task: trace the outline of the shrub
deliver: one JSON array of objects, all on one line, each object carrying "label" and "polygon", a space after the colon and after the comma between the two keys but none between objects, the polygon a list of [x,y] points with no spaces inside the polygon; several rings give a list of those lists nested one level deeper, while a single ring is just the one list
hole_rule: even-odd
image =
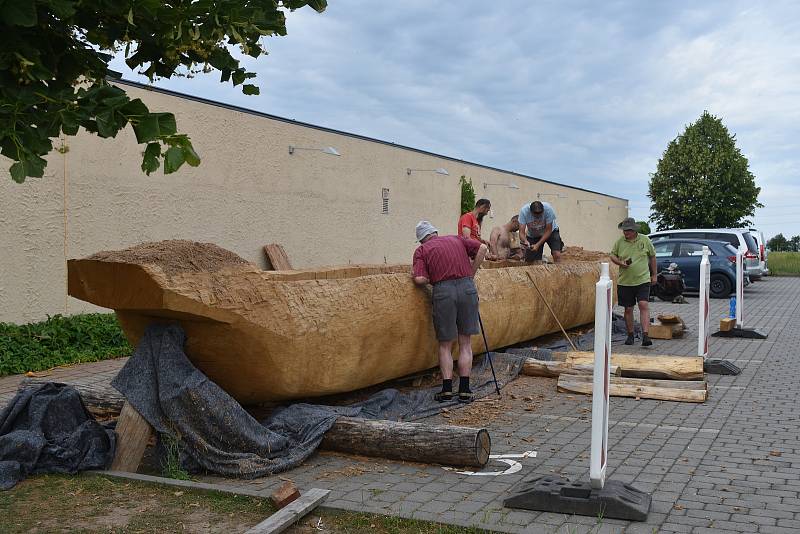
[{"label": "shrub", "polygon": [[0,323],[0,376],[45,370],[56,366],[75,363],[96,361],[130,355],[132,350],[114,314],[81,314],[67,317],[55,315],[42,322],[19,325],[8,323]]}]

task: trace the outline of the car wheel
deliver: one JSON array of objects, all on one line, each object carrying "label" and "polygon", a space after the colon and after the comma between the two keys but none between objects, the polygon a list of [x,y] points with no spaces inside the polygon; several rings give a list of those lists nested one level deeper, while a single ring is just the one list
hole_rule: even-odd
[{"label": "car wheel", "polygon": [[732,284],[728,277],[722,274],[712,274],[710,278],[710,286],[709,290],[711,298],[726,298],[731,294]]}]

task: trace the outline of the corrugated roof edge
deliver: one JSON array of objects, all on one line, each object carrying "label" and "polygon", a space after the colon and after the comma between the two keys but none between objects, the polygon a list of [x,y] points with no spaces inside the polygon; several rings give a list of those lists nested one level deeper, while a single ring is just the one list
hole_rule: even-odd
[{"label": "corrugated roof edge", "polygon": [[120,78],[108,78],[108,82],[121,84],[161,93],[202,103],[283,122],[372,142],[382,144],[415,152],[475,166],[486,169],[505,173],[522,178],[533,180],[569,188],[619,200],[628,201],[628,199],[584,188],[573,186],[486,165],[431,152],[370,137],[294,120],[258,111],[171,90]]}]

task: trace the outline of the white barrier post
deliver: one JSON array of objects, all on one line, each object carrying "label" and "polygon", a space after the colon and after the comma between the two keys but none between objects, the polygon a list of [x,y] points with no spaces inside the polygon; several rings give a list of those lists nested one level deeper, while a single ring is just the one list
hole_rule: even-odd
[{"label": "white barrier post", "polygon": [[736,276],[737,278],[735,315],[737,327],[742,328],[743,324],[743,296],[744,280],[743,257],[741,250],[737,250],[736,261]]},{"label": "white barrier post", "polygon": [[710,320],[710,273],[709,250],[708,246],[703,246],[702,253],[702,259],[700,265],[700,281],[699,304],[698,355],[706,358],[708,355],[708,343]]},{"label": "white barrier post", "polygon": [[605,484],[608,445],[609,383],[611,348],[612,305],[612,293],[613,283],[609,276],[609,263],[601,263],[601,275],[596,287],[594,358],[592,412],[592,430],[590,464],[590,479],[591,487],[595,489],[602,489]]}]

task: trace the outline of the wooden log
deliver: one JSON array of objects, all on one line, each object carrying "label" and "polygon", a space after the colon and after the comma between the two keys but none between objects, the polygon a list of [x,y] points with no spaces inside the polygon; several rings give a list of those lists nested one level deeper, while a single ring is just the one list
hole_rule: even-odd
[{"label": "wooden log", "polygon": [[[350,266],[321,270],[308,279],[282,280],[282,271],[266,272],[223,249],[207,243],[173,240],[166,242],[144,244],[121,251],[108,251],[68,263],[68,287],[70,295],[114,310],[131,344],[136,346],[149,325],[163,319],[178,322],[187,334],[185,353],[195,366],[243,405],[313,397],[353,391],[434,367],[438,361],[437,344],[431,317],[431,292],[414,286],[408,265],[398,272],[390,265],[361,269],[359,277],[342,277],[355,272]],[[594,316],[594,289],[600,265],[586,261],[562,264],[481,269],[474,278],[481,298],[481,316],[492,350],[560,330],[558,325],[528,279],[528,272],[565,329],[590,323]],[[482,336],[472,336],[473,352],[484,351]],[[236,354],[235,366],[228,355]]]},{"label": "wooden log", "polygon": [[[69,384],[78,391],[88,411],[98,419],[106,419],[118,417],[125,401],[124,397],[108,385],[99,385]],[[25,377],[19,384],[19,390],[36,387],[54,381],[51,379],[39,377],[35,378],[31,377]]]},{"label": "wooden log", "polygon": [[649,336],[654,339],[671,339],[683,337],[685,328],[682,322],[668,323],[662,323],[657,321],[649,326]]},{"label": "wooden log", "polygon": [[[325,435],[321,448],[336,451],[395,459],[463,466],[474,466],[481,467],[486,464],[491,446],[490,436],[486,430],[446,425],[438,426],[423,424],[341,417]],[[119,414],[126,402],[123,396],[110,386],[95,386],[73,385],[81,395],[89,411],[93,413],[99,412],[112,417]],[[31,387],[48,381],[40,378],[24,380],[20,387]],[[117,432],[121,432],[122,415],[117,425]]]},{"label": "wooden log", "polygon": [[491,439],[487,430],[447,425],[432,425],[420,423],[400,422],[341,417],[325,435],[321,447],[328,450],[400,460],[461,466],[483,467],[488,461],[491,448]]},{"label": "wooden log", "polygon": [[[610,377],[610,396],[626,397],[685,402],[705,402],[707,398],[707,385],[705,381],[690,381],[656,380],[616,377]],[[575,375],[563,374],[558,379],[557,388],[559,392],[567,392],[587,394],[592,394],[593,378],[587,375]]]},{"label": "wooden log", "polygon": [[[671,380],[700,380],[704,379],[703,358],[699,356],[686,357],[682,356],[658,355],[643,355],[619,353],[613,353],[611,357],[611,364],[621,368],[621,376],[632,378],[645,378]],[[576,364],[591,364],[594,360],[594,353],[586,351],[578,352],[560,352],[554,353],[554,359],[559,359]]]},{"label": "wooden log", "polygon": [[[562,374],[592,374],[594,368],[593,364],[576,363],[563,361],[545,361],[532,358],[528,358],[523,363],[521,374],[529,376],[556,377]],[[611,365],[610,374],[620,377],[620,367]]]},{"label": "wooden log", "polygon": [[110,469],[116,471],[136,472],[143,456],[148,442],[153,433],[153,429],[134,407],[126,401],[123,406],[115,429],[117,436],[115,456]]}]

